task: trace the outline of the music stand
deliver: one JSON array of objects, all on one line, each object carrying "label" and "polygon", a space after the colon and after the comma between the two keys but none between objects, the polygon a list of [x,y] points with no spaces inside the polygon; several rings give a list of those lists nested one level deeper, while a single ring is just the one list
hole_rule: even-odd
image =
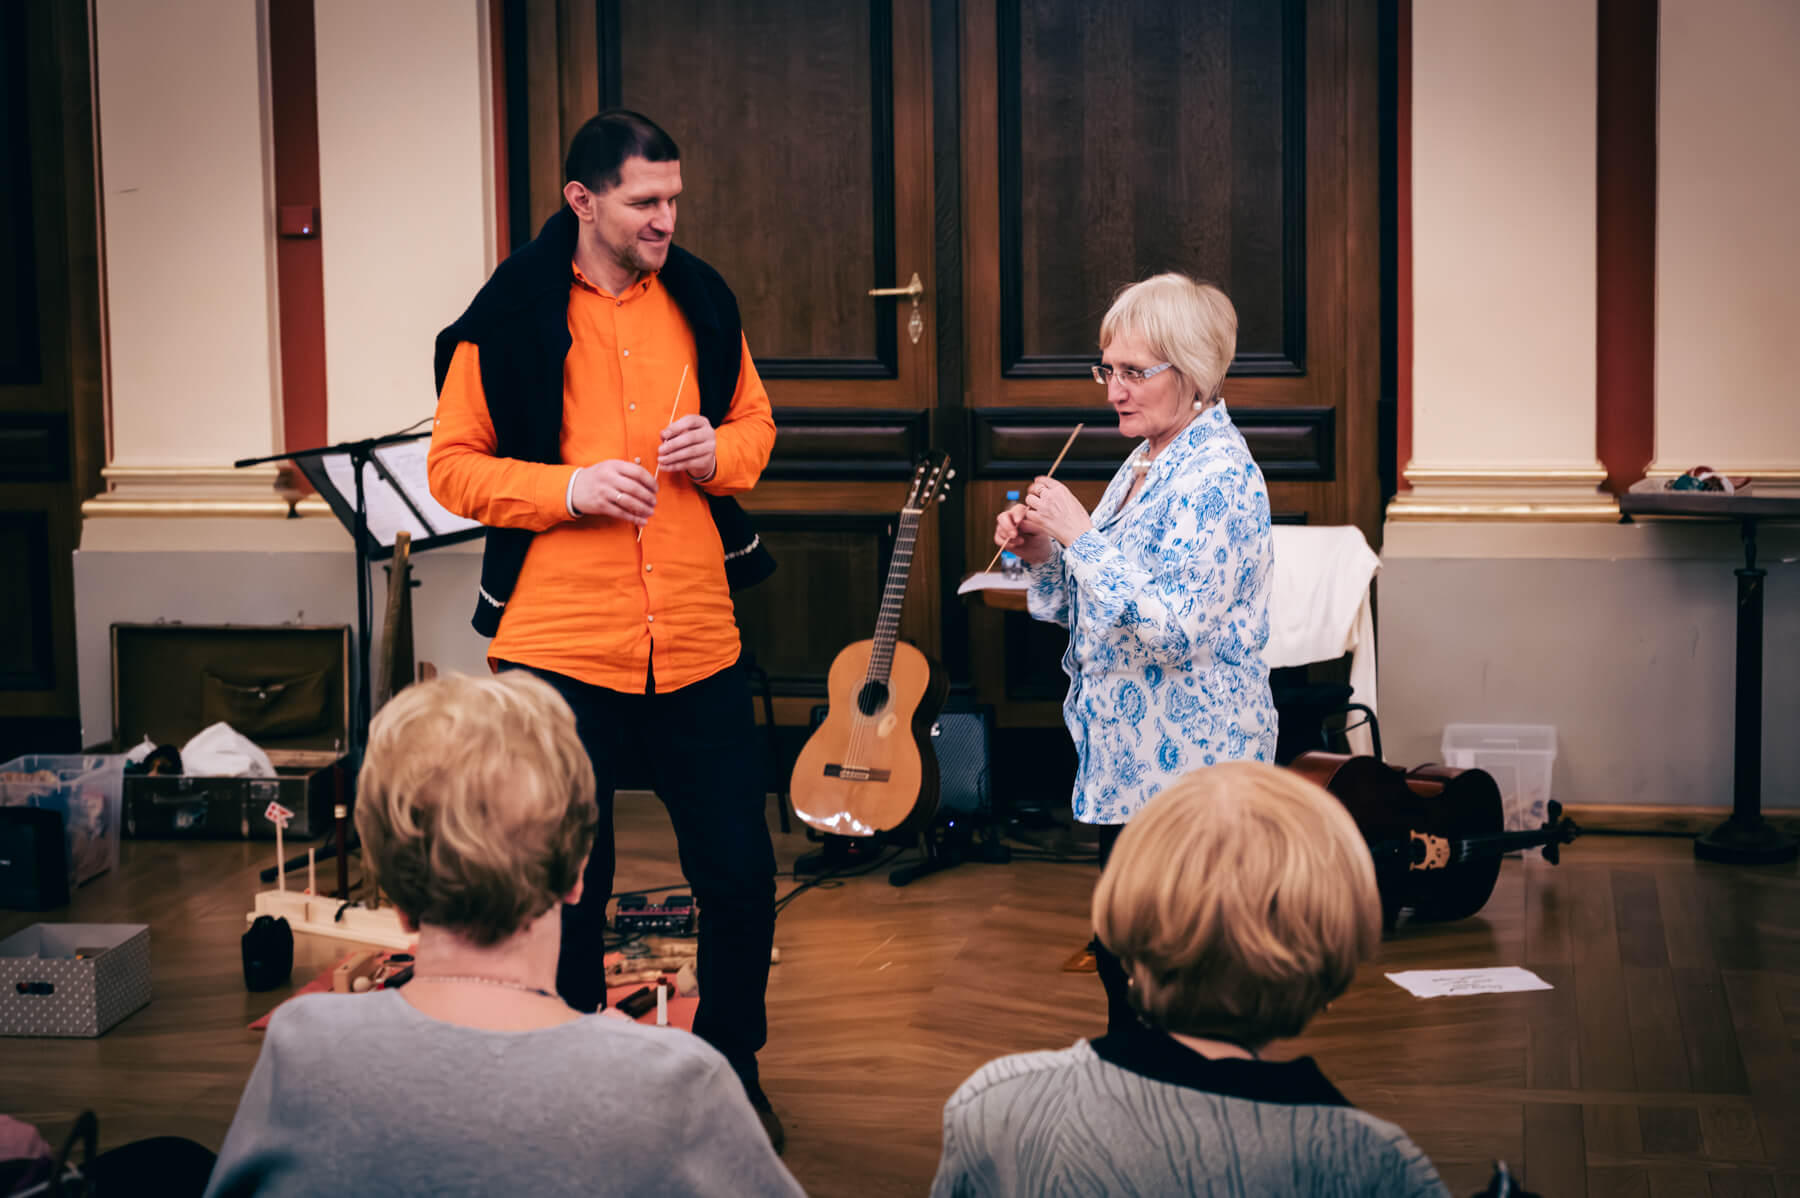
[{"label": "music stand", "polygon": [[[478,522],[451,514],[431,497],[426,474],[427,432],[410,431],[234,461],[237,468],[279,461],[294,461],[352,536],[356,557],[358,678],[351,718],[349,754],[353,768],[359,765],[370,722],[370,651],[373,617],[369,571],[372,562],[392,558],[397,532],[411,533],[413,552],[480,537],[487,531]],[[337,847],[340,897],[348,886],[343,855],[345,835],[341,820]],[[333,846],[327,845],[323,856],[333,856]]]}]

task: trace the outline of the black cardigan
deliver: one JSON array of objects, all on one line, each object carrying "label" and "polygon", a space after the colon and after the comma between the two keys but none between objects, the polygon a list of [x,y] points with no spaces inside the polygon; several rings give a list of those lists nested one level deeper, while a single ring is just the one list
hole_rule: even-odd
[{"label": "black cardigan", "polygon": [[[496,456],[540,463],[560,464],[564,363],[572,343],[567,324],[568,293],[579,224],[566,206],[546,222],[537,237],[502,262],[460,318],[436,337],[435,382],[440,394],[457,344],[470,341],[478,347],[482,384],[496,438]],[[725,417],[737,386],[741,354],[741,323],[735,298],[715,269],[673,245],[658,278],[688,322],[695,338],[701,413],[716,427]],[[487,532],[474,627],[485,636],[495,636],[534,533],[528,529],[495,527]],[[735,499],[707,494],[724,549],[727,581],[733,591],[754,585],[771,575],[776,566]]]}]

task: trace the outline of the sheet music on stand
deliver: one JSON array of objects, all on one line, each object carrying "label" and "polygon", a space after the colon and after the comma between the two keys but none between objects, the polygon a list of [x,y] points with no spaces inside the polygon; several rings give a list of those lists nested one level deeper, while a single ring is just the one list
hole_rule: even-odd
[{"label": "sheet music on stand", "polygon": [[[391,557],[397,532],[410,533],[414,552],[482,536],[486,529],[476,521],[452,514],[430,495],[427,474],[429,434],[423,433],[416,439],[376,447],[364,469],[364,480],[369,559],[384,560]],[[354,528],[355,476],[349,453],[336,453],[298,459],[302,471],[347,528]]]}]

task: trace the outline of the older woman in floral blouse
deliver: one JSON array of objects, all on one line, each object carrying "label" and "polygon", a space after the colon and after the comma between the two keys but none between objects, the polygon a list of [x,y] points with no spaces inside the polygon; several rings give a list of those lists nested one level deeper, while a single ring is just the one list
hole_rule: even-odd
[{"label": "older woman in floral blouse", "polygon": [[[1042,476],[997,520],[995,542],[1014,551],[1030,568],[1030,614],[1071,629],[1063,665],[1071,681],[1063,712],[1079,758],[1072,807],[1077,820],[1099,825],[1102,868],[1124,823],[1164,786],[1197,767],[1233,760],[1273,761],[1278,726],[1264,660],[1273,559],[1267,487],[1219,393],[1235,351],[1237,319],[1231,302],[1220,289],[1168,272],[1122,290],[1101,325],[1102,360],[1093,369],[1125,436],[1141,439],[1090,514],[1063,484]],[[1123,972],[1114,956],[1095,944],[1114,1031],[1133,1021]]]}]

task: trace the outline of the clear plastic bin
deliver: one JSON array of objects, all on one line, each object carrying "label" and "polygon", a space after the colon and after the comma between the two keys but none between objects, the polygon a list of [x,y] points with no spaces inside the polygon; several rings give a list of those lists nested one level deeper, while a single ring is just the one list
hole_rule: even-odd
[{"label": "clear plastic bin", "polygon": [[124,755],[26,755],[0,765],[0,806],[31,806],[58,810],[63,817],[71,888],[118,866],[120,847]]},{"label": "clear plastic bin", "polygon": [[1451,724],[1444,729],[1441,747],[1445,765],[1457,768],[1479,768],[1493,776],[1504,799],[1506,830],[1537,830],[1545,821],[1558,738],[1554,726],[1526,725]]}]

